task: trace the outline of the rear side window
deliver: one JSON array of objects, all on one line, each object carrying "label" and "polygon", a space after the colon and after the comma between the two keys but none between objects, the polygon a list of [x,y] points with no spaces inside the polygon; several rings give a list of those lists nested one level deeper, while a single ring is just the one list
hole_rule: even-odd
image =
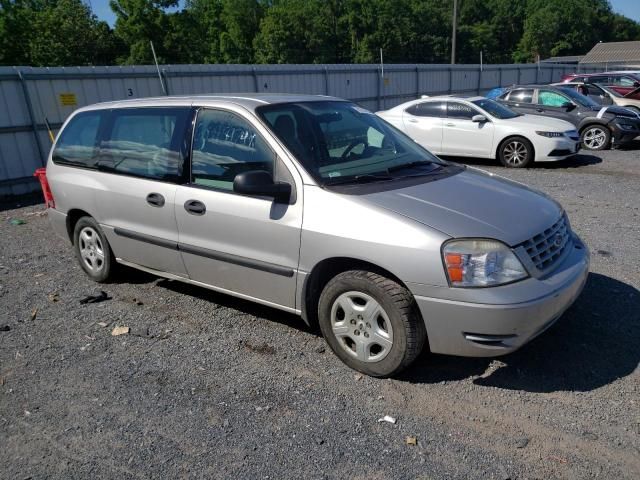
[{"label": "rear side window", "polygon": [[588,77],[588,80],[592,83],[598,83],[607,85],[610,84],[610,77],[608,76],[594,76],[592,77]]},{"label": "rear side window", "polygon": [[533,89],[517,89],[510,92],[508,99],[510,101],[518,103],[531,103],[533,98]]},{"label": "rear side window", "polygon": [[444,102],[424,102],[413,105],[405,111],[410,114],[415,116],[428,117],[445,117],[445,107]]},{"label": "rear side window", "polygon": [[[267,171],[273,175],[275,154],[251,124],[240,116],[230,112],[204,109],[198,115],[193,143],[191,183],[198,185],[232,191],[235,176],[246,171],[257,170]],[[288,122],[294,122],[291,118],[287,117]]]},{"label": "rear side window", "polygon": [[97,153],[98,134],[103,116],[103,112],[99,111],[92,112],[83,112],[76,115],[71,119],[65,128],[61,133],[52,155],[53,161],[58,164],[65,164],[86,167],[94,167]]},{"label": "rear side window", "polygon": [[465,104],[454,102],[447,102],[447,117],[449,118],[464,119],[471,120],[474,115],[478,115],[480,113],[473,108]]},{"label": "rear side window", "polygon": [[561,107],[564,103],[570,102],[569,99],[555,92],[546,90],[540,90],[538,96],[538,104],[546,106],[557,107]]},{"label": "rear side window", "polygon": [[164,181],[177,181],[182,177],[186,142],[185,135],[186,126],[190,111],[190,108],[131,108],[113,111],[109,132],[101,146],[98,167],[108,171]]},{"label": "rear side window", "polygon": [[633,87],[635,83],[635,82],[632,78],[624,76],[616,76],[612,77],[612,85],[616,86],[627,87]]}]

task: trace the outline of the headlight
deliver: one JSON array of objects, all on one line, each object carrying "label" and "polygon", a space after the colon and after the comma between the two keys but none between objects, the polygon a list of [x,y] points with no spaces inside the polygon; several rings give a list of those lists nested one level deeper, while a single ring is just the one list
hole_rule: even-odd
[{"label": "headlight", "polygon": [[559,138],[564,136],[563,132],[543,131],[536,131],[537,134],[545,137],[552,138]]},{"label": "headlight", "polygon": [[450,285],[454,287],[482,287],[495,286],[513,282],[525,278],[529,275],[522,264],[509,247],[496,240],[474,239],[467,239],[463,240],[453,240],[446,243],[442,248],[443,259]]}]

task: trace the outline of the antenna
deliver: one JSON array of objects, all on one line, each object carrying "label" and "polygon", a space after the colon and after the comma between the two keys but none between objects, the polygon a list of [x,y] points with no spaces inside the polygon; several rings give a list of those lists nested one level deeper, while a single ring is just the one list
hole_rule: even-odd
[{"label": "antenna", "polygon": [[160,71],[156,54],[154,47],[153,41],[150,40],[150,44],[156,67],[162,90],[164,95],[168,95],[167,91],[165,87],[163,79]]}]

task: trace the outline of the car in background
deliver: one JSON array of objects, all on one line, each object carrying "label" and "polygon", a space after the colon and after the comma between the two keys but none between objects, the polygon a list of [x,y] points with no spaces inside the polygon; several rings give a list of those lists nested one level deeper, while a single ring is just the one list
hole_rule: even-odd
[{"label": "car in background", "polygon": [[608,72],[585,74],[576,73],[563,76],[561,81],[564,83],[575,82],[594,83],[609,86],[615,91],[624,96],[640,100],[640,72],[636,71],[619,71],[617,72]]},{"label": "car in background", "polygon": [[565,120],[572,123],[579,132],[581,141],[583,147],[590,150],[604,150],[612,145],[617,146],[631,141],[640,134],[640,118],[633,112],[622,107],[612,106],[604,108],[592,99],[581,94],[571,87],[561,87],[550,85],[516,85],[504,89],[495,99],[512,109],[521,113],[545,116]]},{"label": "car in background", "polygon": [[640,115],[640,99],[636,99],[629,97],[625,97],[617,92],[611,87],[600,84],[579,82],[570,82],[564,83],[552,84],[555,86],[568,86],[573,88],[580,93],[590,98],[602,106],[615,105],[626,108]]},{"label": "car in background", "polygon": [[572,123],[556,119],[520,114],[492,100],[482,97],[465,98],[452,96],[425,97],[404,103],[386,111],[376,112],[379,116],[401,130],[431,152],[441,155],[498,159],[505,167],[522,168],[531,166],[535,162],[562,160],[577,153],[579,149],[580,137]]}]

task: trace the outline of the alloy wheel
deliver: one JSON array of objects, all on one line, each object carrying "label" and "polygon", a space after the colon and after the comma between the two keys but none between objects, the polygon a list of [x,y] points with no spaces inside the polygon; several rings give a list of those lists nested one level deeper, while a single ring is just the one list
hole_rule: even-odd
[{"label": "alloy wheel", "polygon": [[586,147],[590,149],[598,149],[604,146],[607,137],[605,131],[600,127],[593,127],[586,131],[583,138],[583,142]]},{"label": "alloy wheel", "polygon": [[527,162],[528,156],[528,152],[526,147],[524,143],[517,140],[513,140],[506,144],[503,151],[504,155],[505,162],[510,165],[514,166],[518,166],[522,165]]}]

